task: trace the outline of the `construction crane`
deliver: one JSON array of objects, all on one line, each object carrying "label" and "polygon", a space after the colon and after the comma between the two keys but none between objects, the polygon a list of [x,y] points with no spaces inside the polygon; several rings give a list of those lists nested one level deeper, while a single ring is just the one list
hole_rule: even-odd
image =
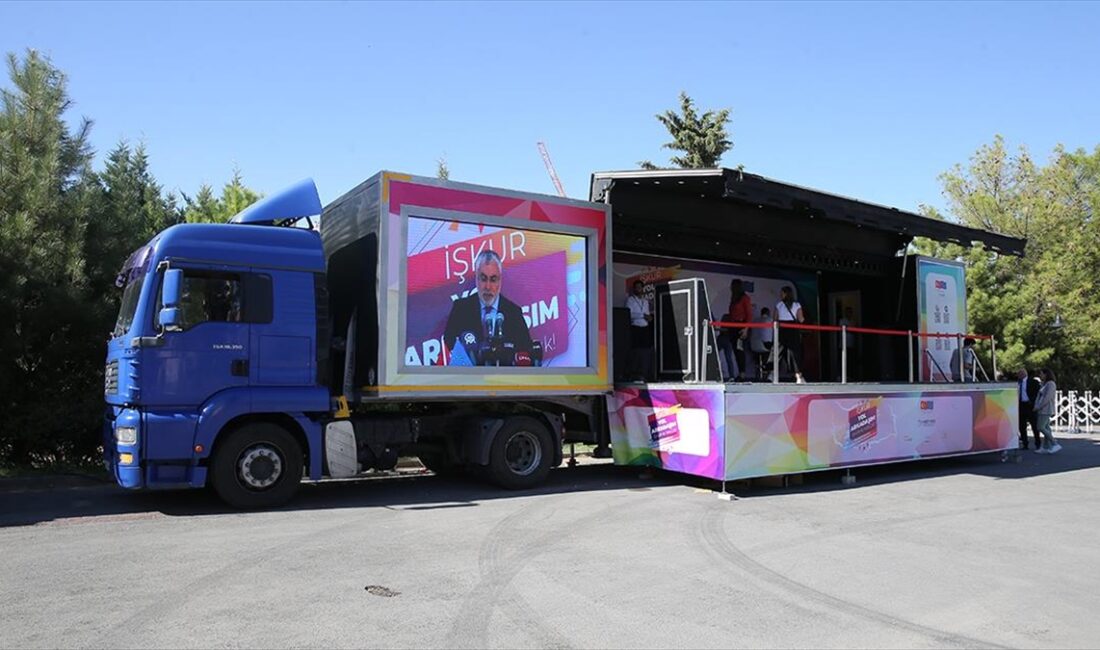
[{"label": "construction crane", "polygon": [[566,194],[556,172],[544,142],[538,141],[537,145],[547,170],[559,196],[562,197],[566,197]]}]

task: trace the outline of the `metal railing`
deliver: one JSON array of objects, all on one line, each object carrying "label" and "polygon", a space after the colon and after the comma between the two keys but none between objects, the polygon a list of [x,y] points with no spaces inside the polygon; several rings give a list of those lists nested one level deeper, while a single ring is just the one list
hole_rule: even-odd
[{"label": "metal railing", "polygon": [[[997,376],[996,341],[992,335],[931,333],[841,325],[837,326],[811,324],[782,321],[762,322],[741,322],[709,321],[708,325],[718,328],[747,329],[771,328],[773,345],[770,354],[772,365],[772,383],[779,383],[780,351],[779,328],[796,330],[839,333],[841,344],[841,383],[847,383],[847,370],[848,353],[847,342],[848,334],[867,334],[885,336],[906,336],[908,343],[908,383],[915,383],[914,374],[914,350],[919,339],[956,339],[960,366],[963,362],[964,339],[989,340],[991,347],[991,360],[993,376]],[[975,354],[974,365],[970,370],[969,376],[964,372],[960,378],[963,383],[973,383],[978,381],[978,369],[988,382],[990,378]],[[938,363],[933,359],[934,367],[939,368]],[[925,353],[931,355],[929,350],[925,349]]]},{"label": "metal railing", "polygon": [[1052,419],[1052,428],[1079,433],[1100,433],[1100,391],[1060,391],[1055,392],[1055,407]]}]

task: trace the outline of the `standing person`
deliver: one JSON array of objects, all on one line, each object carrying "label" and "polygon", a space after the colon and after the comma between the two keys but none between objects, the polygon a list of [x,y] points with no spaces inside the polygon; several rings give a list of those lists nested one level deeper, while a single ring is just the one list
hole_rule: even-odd
[{"label": "standing person", "polygon": [[1061,445],[1054,439],[1051,428],[1051,419],[1054,410],[1055,396],[1057,390],[1054,373],[1048,369],[1041,369],[1040,374],[1041,386],[1036,399],[1035,410],[1038,426],[1044,437],[1043,447],[1037,449],[1037,453],[1056,453],[1062,449]]},{"label": "standing person", "polygon": [[[734,382],[742,372],[735,354],[735,340],[731,328],[723,326],[714,328],[716,332],[716,343],[720,362],[724,365],[724,375],[726,383]],[[722,322],[729,322],[731,319],[728,312],[722,316]]]},{"label": "standing person", "polygon": [[[765,373],[760,373],[761,361],[769,356],[773,346],[773,332],[771,326],[753,328],[750,332],[747,359],[749,368],[750,378],[755,379],[762,377]],[[760,314],[754,322],[763,324],[772,322],[771,312],[768,307],[762,307]]]},{"label": "standing person", "polygon": [[1019,389],[1019,446],[1026,451],[1029,447],[1026,427],[1030,424],[1034,438],[1036,451],[1041,449],[1041,439],[1034,408],[1040,388],[1040,383],[1036,378],[1030,377],[1026,368],[1021,368],[1017,374]]},{"label": "standing person", "polygon": [[[751,297],[745,292],[743,282],[740,278],[731,279],[730,288],[731,296],[728,314],[731,322],[744,323],[750,323],[753,317]],[[745,371],[746,367],[744,349],[747,345],[748,328],[741,327],[730,330],[730,335],[732,351],[739,368],[738,378],[743,381],[745,377]],[[738,351],[737,346],[740,341],[742,349]]]},{"label": "standing person", "polygon": [[[953,351],[950,361],[950,370],[953,382],[968,381],[974,380],[974,371],[976,359],[976,354],[973,348],[976,342],[974,338],[968,337],[963,340],[962,352],[957,348]],[[960,369],[960,359],[962,364]]]},{"label": "standing person", "polygon": [[[801,335],[799,331],[793,329],[780,327],[779,338],[780,353],[787,362],[789,368],[794,374],[796,383],[805,383],[801,370],[802,353],[801,346]],[[795,301],[793,290],[790,286],[784,286],[781,290],[780,299],[777,303],[774,319],[781,323],[803,323],[805,319],[802,308],[799,302]]]},{"label": "standing person", "polygon": [[653,342],[652,321],[652,316],[648,300],[644,297],[645,285],[641,280],[636,280],[633,284],[633,290],[631,295],[627,297],[625,306],[630,310],[631,336],[631,352],[629,368],[630,378],[635,380],[644,381],[649,379],[651,367]]}]

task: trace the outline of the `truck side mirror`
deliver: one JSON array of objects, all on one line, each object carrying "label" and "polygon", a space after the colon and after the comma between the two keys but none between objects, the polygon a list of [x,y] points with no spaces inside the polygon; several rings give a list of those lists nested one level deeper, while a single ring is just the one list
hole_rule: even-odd
[{"label": "truck side mirror", "polygon": [[183,277],[183,271],[179,269],[167,269],[164,274],[162,290],[162,307],[158,316],[158,322],[164,331],[178,331],[180,327],[180,311],[178,307],[180,303]]}]

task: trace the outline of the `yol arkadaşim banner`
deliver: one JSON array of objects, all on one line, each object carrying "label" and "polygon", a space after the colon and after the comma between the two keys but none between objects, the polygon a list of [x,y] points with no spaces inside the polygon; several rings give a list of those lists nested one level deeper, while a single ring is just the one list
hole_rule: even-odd
[{"label": "yol arkada\u015fim banner", "polygon": [[415,367],[525,367],[582,368],[588,365],[586,238],[582,236],[412,215],[408,219],[405,312],[406,334],[405,365]]}]

